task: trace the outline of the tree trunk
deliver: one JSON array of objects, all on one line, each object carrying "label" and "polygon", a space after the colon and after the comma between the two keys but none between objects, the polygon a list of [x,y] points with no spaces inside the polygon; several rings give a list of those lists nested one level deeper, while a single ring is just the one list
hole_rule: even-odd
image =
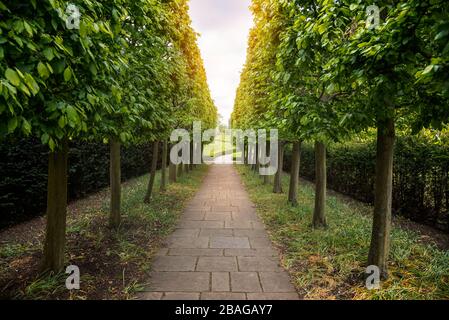
[{"label": "tree trunk", "polygon": [[384,279],[388,276],[387,264],[390,245],[391,217],[392,197],[392,190],[393,160],[395,137],[394,119],[389,119],[378,123],[377,143],[376,166],[375,193],[373,222],[371,242],[368,261],[368,265],[374,265],[378,266],[381,274]]},{"label": "tree trunk", "polygon": [[282,177],[283,161],[284,147],[284,143],[281,141],[279,141],[278,150],[278,169],[275,175],[273,189],[273,193],[281,193],[283,192],[282,187]]},{"label": "tree trunk", "polygon": [[111,195],[110,204],[110,213],[109,224],[111,228],[118,228],[120,224],[121,215],[120,211],[121,205],[121,177],[120,154],[120,143],[115,137],[110,139],[110,197]]},{"label": "tree trunk", "polygon": [[249,144],[248,147],[248,157],[250,168],[250,170],[254,170],[255,164],[254,162],[255,158],[254,150],[255,146],[254,144],[251,144],[251,148]]},{"label": "tree trunk", "polygon": [[190,162],[189,167],[190,171],[192,171],[194,167],[193,162],[193,141],[191,141],[190,144]]},{"label": "tree trunk", "polygon": [[48,271],[59,272],[64,266],[65,241],[66,227],[67,197],[67,176],[68,142],[64,141],[61,151],[50,152],[49,156],[48,167],[47,208],[46,234],[44,246],[44,254],[42,266],[43,271]]},{"label": "tree trunk", "polygon": [[177,167],[177,176],[180,177],[182,176],[183,172],[183,163],[180,163]]},{"label": "tree trunk", "polygon": [[290,182],[289,187],[288,200],[291,204],[296,206],[298,203],[297,199],[298,191],[299,178],[300,160],[300,150],[301,142],[299,141],[295,141],[294,143],[293,141],[292,158],[291,168],[290,175]]},{"label": "tree trunk", "polygon": [[162,192],[166,191],[167,178],[166,176],[167,158],[168,148],[168,144],[167,140],[164,140],[163,143],[162,157],[161,164],[161,180],[160,189]]},{"label": "tree trunk", "polygon": [[243,145],[243,151],[244,165],[247,165],[248,163],[248,143],[246,138],[244,138]]},{"label": "tree trunk", "polygon": [[260,167],[259,150],[259,145],[257,141],[256,145],[255,154],[255,167],[254,169],[256,174],[260,173],[259,172]]},{"label": "tree trunk", "polygon": [[326,194],[326,149],[325,145],[321,142],[316,141],[315,144],[315,186],[315,204],[313,216],[313,227],[316,228],[325,227],[327,226],[325,214]]},{"label": "tree trunk", "polygon": [[201,154],[201,164],[203,164],[203,160],[204,148],[204,144],[201,140],[200,142],[201,148],[200,146]]},{"label": "tree trunk", "polygon": [[150,179],[148,185],[146,194],[144,200],[145,203],[149,203],[151,199],[156,173],[158,158],[159,141],[155,141],[153,142],[152,161],[151,166]]},{"label": "tree trunk", "polygon": [[[266,185],[270,184],[270,176],[268,175],[264,175],[263,178],[263,184]],[[270,153],[270,143],[268,140],[266,143],[266,149],[265,149],[267,154],[271,154]],[[267,168],[269,168],[270,164],[268,164],[264,166]],[[264,155],[265,157],[266,155],[266,154]]]},{"label": "tree trunk", "polygon": [[175,183],[177,180],[177,168],[175,164],[173,164],[170,160],[169,167],[169,182],[171,183]]}]

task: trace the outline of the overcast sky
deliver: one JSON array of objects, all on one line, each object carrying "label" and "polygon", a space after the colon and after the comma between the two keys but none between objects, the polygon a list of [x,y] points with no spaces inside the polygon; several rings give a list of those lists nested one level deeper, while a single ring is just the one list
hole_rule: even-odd
[{"label": "overcast sky", "polygon": [[194,28],[200,35],[198,42],[204,62],[211,93],[219,112],[223,117],[226,125],[232,111],[236,89],[239,83],[240,75],[246,56],[247,40],[248,34],[253,22],[251,13],[249,9],[250,0],[190,0],[190,14]]}]

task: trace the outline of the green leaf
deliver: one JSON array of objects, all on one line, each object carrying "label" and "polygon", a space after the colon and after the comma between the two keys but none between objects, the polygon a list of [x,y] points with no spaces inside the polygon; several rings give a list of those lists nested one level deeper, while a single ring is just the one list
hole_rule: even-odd
[{"label": "green leaf", "polygon": [[60,128],[64,128],[67,122],[65,116],[61,116],[58,121],[58,124]]},{"label": "green leaf", "polygon": [[70,81],[70,80],[72,76],[72,72],[70,67],[67,67],[64,72],[63,77],[64,75],[64,79],[66,82]]},{"label": "green leaf", "polygon": [[47,48],[43,50],[43,54],[49,62],[50,61],[54,58],[54,56],[53,49],[51,47],[47,47]]},{"label": "green leaf", "polygon": [[426,67],[422,73],[422,75],[424,75],[430,73],[433,69],[434,65],[430,65]]},{"label": "green leaf", "polygon": [[31,94],[28,88],[24,83],[20,83],[19,87],[18,85],[19,90],[26,94],[27,96],[31,96]]},{"label": "green leaf", "polygon": [[30,25],[25,21],[23,21],[23,22],[25,29],[30,36],[34,35],[33,34],[33,31]]},{"label": "green leaf", "polygon": [[33,77],[29,74],[27,73],[24,78],[25,83],[34,95],[36,95],[39,91],[40,89],[37,83]]},{"label": "green leaf", "polygon": [[17,127],[18,123],[18,121],[17,117],[13,117],[15,118],[11,118],[8,122],[8,133],[12,133]]},{"label": "green leaf", "polygon": [[47,144],[49,140],[49,135],[46,133],[45,133],[41,136],[41,140],[42,144]]},{"label": "green leaf", "polygon": [[0,59],[4,58],[4,51],[3,47],[0,47]]},{"label": "green leaf", "polygon": [[0,9],[4,11],[10,11],[4,4],[4,3],[0,1]]},{"label": "green leaf", "polygon": [[321,25],[319,25],[318,30],[319,34],[321,35],[327,30],[327,26],[323,24]]},{"label": "green leaf", "polygon": [[66,112],[69,123],[74,124],[76,124],[79,120],[78,114],[74,107],[73,107],[69,105],[68,107],[67,105]]},{"label": "green leaf", "polygon": [[96,100],[95,96],[91,95],[92,94],[87,94],[87,98],[91,105],[95,105]]},{"label": "green leaf", "polygon": [[442,38],[447,36],[449,33],[449,29],[444,29],[446,30],[443,30],[436,35],[435,40],[438,40]]},{"label": "green leaf", "polygon": [[8,81],[13,85],[17,87],[20,83],[21,82],[19,76],[15,70],[8,68],[5,72],[5,76]]},{"label": "green leaf", "polygon": [[60,74],[64,71],[65,65],[65,60],[64,62],[63,58],[52,63],[53,67],[54,71],[55,69],[56,74]]},{"label": "green leaf", "polygon": [[37,67],[38,71],[39,74],[41,78],[46,79],[48,78],[50,74],[49,71],[44,63],[40,62],[39,62]]},{"label": "green leaf", "polygon": [[89,66],[89,68],[90,72],[94,75],[97,75],[97,68],[94,63],[91,63]]},{"label": "green leaf", "polygon": [[51,137],[48,141],[48,144],[51,151],[54,151],[55,147],[55,143],[53,139]]},{"label": "green leaf", "polygon": [[31,132],[31,126],[29,122],[24,118],[23,117],[22,129],[25,135],[29,135]]}]

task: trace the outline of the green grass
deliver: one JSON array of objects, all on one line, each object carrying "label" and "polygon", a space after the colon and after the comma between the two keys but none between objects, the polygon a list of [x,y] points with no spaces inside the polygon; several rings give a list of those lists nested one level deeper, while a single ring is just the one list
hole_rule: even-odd
[{"label": "green grass", "polygon": [[[440,250],[433,245],[421,241],[417,233],[394,226],[392,232],[392,242],[389,269],[390,278],[382,283],[380,290],[366,290],[365,285],[365,270],[371,231],[371,216],[372,208],[359,202],[346,200],[342,197],[328,196],[327,203],[327,218],[329,226],[324,230],[315,230],[310,227],[314,202],[314,190],[311,184],[301,180],[298,206],[294,207],[287,203],[285,194],[273,194],[271,185],[262,185],[262,179],[244,166],[237,166],[252,200],[256,204],[258,213],[267,225],[273,240],[283,253],[282,262],[289,271],[300,294],[307,299],[449,299],[449,252]],[[284,193],[288,190],[288,175],[283,175]]]},{"label": "green grass", "polygon": [[9,244],[9,243],[0,247],[0,258],[10,258],[22,255],[23,254],[28,251],[31,245],[32,244],[24,243],[20,243],[14,244],[16,243]]},{"label": "green grass", "polygon": [[[207,170],[205,165],[181,176],[176,184],[169,184],[165,192],[159,192],[160,178],[159,171],[154,186],[153,197],[150,204],[143,203],[149,175],[145,175],[122,184],[122,222],[118,230],[108,229],[109,197],[109,190],[102,191],[90,199],[84,199],[74,203],[69,210],[67,230],[66,265],[73,264],[80,268],[81,280],[81,289],[69,292],[65,287],[66,275],[62,272],[55,275],[39,275],[36,268],[40,259],[41,243],[30,246],[23,244],[8,244],[0,247],[1,258],[9,257],[7,263],[1,265],[2,283],[15,283],[5,292],[0,292],[0,296],[5,298],[26,299],[132,299],[147,281],[152,258],[159,248],[164,237],[171,233],[186,203],[197,191]],[[13,270],[9,265],[14,265],[18,271]]]}]

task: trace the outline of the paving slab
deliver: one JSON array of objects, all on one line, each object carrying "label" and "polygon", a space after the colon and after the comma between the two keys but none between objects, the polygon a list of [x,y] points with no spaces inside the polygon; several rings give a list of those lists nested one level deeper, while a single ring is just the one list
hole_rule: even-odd
[{"label": "paving slab", "polygon": [[238,237],[212,236],[210,240],[210,248],[250,248],[250,243],[248,237]]},{"label": "paving slab", "polygon": [[199,257],[196,269],[196,271],[216,271],[218,272],[237,271],[237,262],[235,257]]},{"label": "paving slab", "polygon": [[210,287],[210,274],[207,272],[151,272],[150,277],[150,283],[145,291],[168,292],[198,292],[209,291]]}]

